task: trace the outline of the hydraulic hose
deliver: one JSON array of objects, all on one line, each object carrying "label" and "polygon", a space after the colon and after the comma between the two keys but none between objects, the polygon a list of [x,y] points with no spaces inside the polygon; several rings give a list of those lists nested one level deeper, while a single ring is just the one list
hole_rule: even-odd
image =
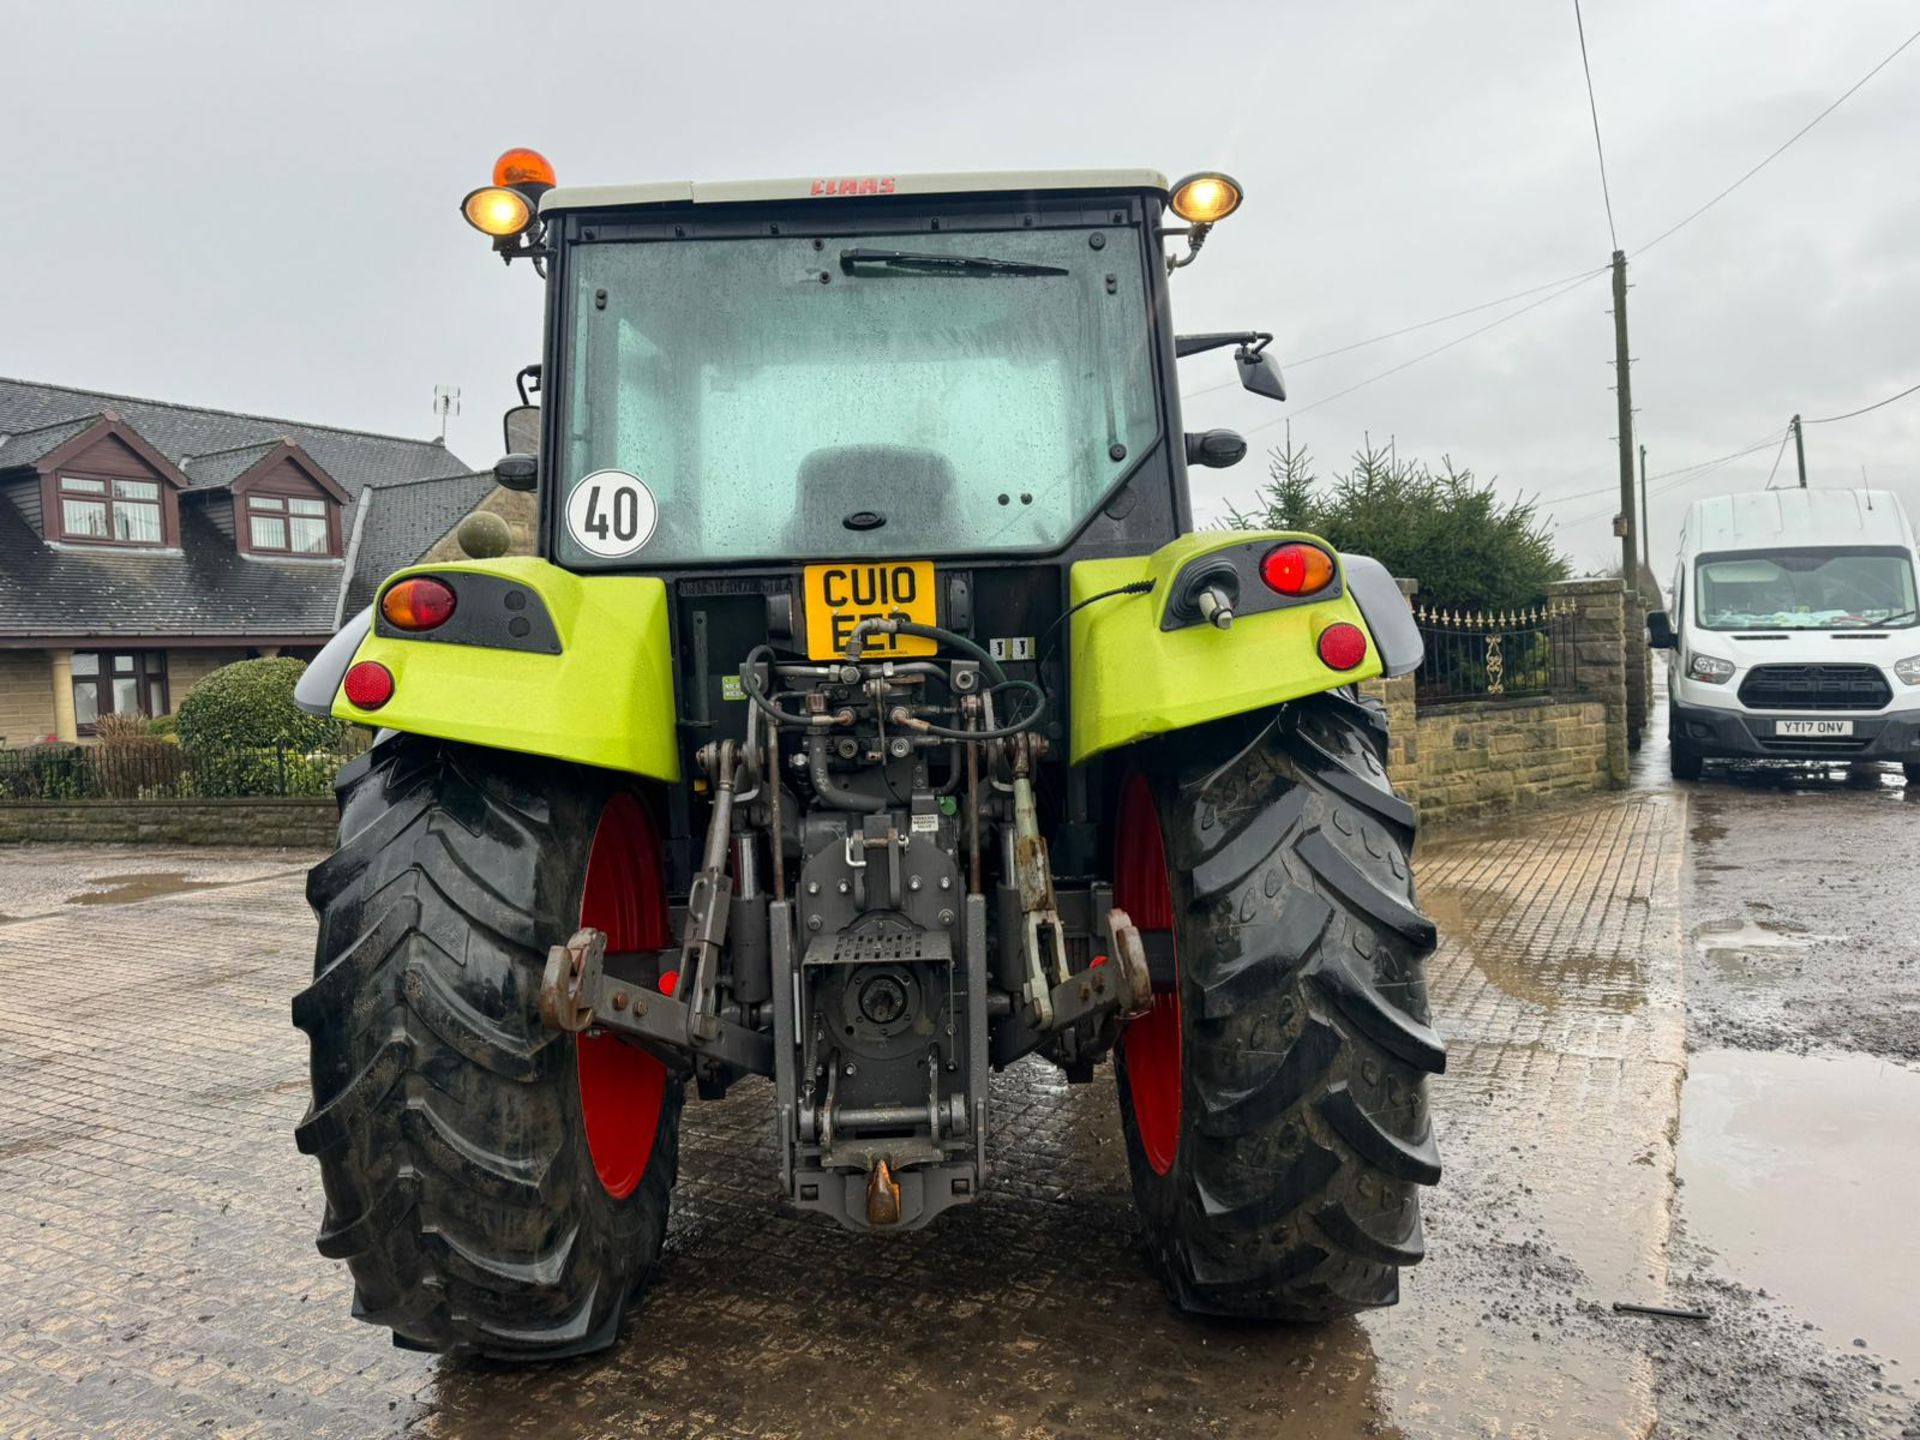
[{"label": "hydraulic hose", "polygon": [[764,656],[770,657],[773,652],[770,646],[761,645],[749,652],[741,671],[742,691],[754,706],[777,723],[798,729],[819,729],[837,725],[850,725],[854,718],[852,710],[844,708],[830,714],[799,716],[784,711],[765,695],[750,674],[751,667]]},{"label": "hydraulic hose", "polygon": [[908,714],[901,707],[894,712],[894,723],[901,724],[918,732],[944,738],[968,741],[1005,739],[1032,729],[1048,712],[1048,698],[1044,690],[1034,682],[1021,679],[1005,680],[991,687],[990,694],[1009,689],[1023,689],[1033,692],[1037,702],[1029,714],[1005,725],[989,729],[968,730],[942,726]]},{"label": "hydraulic hose", "polygon": [[893,617],[870,617],[857,622],[846,648],[849,662],[858,663],[868,635],[878,632],[904,634],[932,640],[939,644],[961,651],[978,661],[996,687],[1006,684],[1008,679],[1003,669],[986,648],[969,638],[944,628]]},{"label": "hydraulic hose", "polygon": [[876,813],[889,808],[885,797],[863,795],[839,786],[830,777],[824,736],[809,737],[807,749],[810,778],[817,794],[824,800],[837,808],[862,813]]}]

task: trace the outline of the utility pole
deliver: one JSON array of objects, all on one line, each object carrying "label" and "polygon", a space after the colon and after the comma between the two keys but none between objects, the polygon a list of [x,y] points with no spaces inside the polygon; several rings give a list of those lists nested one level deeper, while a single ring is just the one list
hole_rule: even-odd
[{"label": "utility pole", "polygon": [[1646,446],[1639,445],[1640,492],[1640,522],[1642,546],[1642,564],[1650,572],[1650,519],[1648,510],[1647,491]]},{"label": "utility pole", "polygon": [[1634,537],[1634,450],[1629,372],[1626,260],[1624,251],[1615,249],[1612,258],[1612,284],[1616,355],[1619,454],[1622,575],[1630,591],[1637,591]]},{"label": "utility pole", "polygon": [[1799,488],[1807,489],[1807,476],[1804,449],[1802,423],[1800,414],[1795,414],[1790,422],[1794,438],[1798,471]]}]

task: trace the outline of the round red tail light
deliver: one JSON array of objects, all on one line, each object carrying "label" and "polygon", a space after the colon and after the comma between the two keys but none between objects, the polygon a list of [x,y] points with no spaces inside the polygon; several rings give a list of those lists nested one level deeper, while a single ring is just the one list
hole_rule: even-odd
[{"label": "round red tail light", "polygon": [[1365,634],[1359,627],[1347,622],[1336,622],[1322,631],[1317,642],[1318,655],[1325,666],[1338,671],[1348,671],[1357,667],[1365,660],[1367,653],[1367,640]]},{"label": "round red tail light", "polygon": [[378,662],[366,661],[352,665],[344,679],[343,689],[347,700],[358,708],[366,710],[378,709],[392,697],[395,687],[394,677],[386,667]]},{"label": "round red tail light", "polygon": [[1283,544],[1268,552],[1261,561],[1261,577],[1269,588],[1283,595],[1295,596],[1313,593],[1327,586],[1333,578],[1334,568],[1331,555],[1314,545],[1293,542]]},{"label": "round red tail light", "polygon": [[401,581],[391,586],[381,598],[381,613],[391,625],[406,631],[422,631],[437,628],[453,617],[457,601],[453,589],[439,580],[419,577]]}]

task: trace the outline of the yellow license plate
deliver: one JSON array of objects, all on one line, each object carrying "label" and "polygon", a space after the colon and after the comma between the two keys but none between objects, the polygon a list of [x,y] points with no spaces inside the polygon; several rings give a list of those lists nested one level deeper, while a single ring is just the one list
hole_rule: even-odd
[{"label": "yellow license plate", "polygon": [[[843,658],[854,627],[862,618],[901,615],[923,625],[938,624],[933,562],[884,561],[809,565],[804,568],[805,611],[809,659]],[[935,654],[935,642],[917,636],[878,634],[870,636],[862,651],[865,656],[884,658]]]}]

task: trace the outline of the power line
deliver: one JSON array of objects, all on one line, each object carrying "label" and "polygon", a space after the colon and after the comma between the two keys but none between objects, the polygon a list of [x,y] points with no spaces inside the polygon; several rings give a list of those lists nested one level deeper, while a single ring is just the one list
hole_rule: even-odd
[{"label": "power line", "polygon": [[1750,179],[1803,137],[1874,77],[1920,37],[1920,31],[1916,31],[1791,137],[1755,165],[1697,209],[1641,247],[1635,256],[1641,256],[1699,217]]},{"label": "power line", "polygon": [[1920,391],[1920,383],[1878,402],[1840,415],[1805,420],[1801,423],[1808,425],[1828,423],[1852,418],[1878,409]]},{"label": "power line", "polygon": [[[1293,371],[1314,363],[1397,338],[1535,295],[1604,273],[1608,267],[1602,266],[1531,287],[1524,290],[1319,353],[1283,362],[1284,368]],[[1240,382],[1234,379],[1183,393],[1183,398],[1191,398],[1238,386]]]},{"label": "power line", "polygon": [[[1451,349],[1571,292],[1606,271],[1602,268],[1583,275],[1563,287],[1432,349],[1291,412],[1291,416],[1295,417],[1344,397]],[[1291,417],[1281,416],[1252,427],[1244,433],[1251,435]]]},{"label": "power line", "polygon": [[[1446,351],[1570,291],[1609,268],[1604,267],[1556,281],[1294,361],[1286,362],[1291,369],[1355,350],[1549,290],[1546,297],[1397,365],[1292,412],[1299,415],[1382,380]],[[1656,236],[1635,253],[1642,255],[1700,217],[1784,153],[1874,78],[1882,70],[1920,38],[1917,30],[1818,114],[1763,159],[1692,212]],[[1612,236],[1613,222],[1597,113],[1587,56],[1579,0],[1575,0],[1576,18],[1593,121],[1605,203]],[[1803,423],[1826,423],[1849,418],[1914,393],[1918,386],[1863,410]],[[1183,398],[1193,398],[1237,385],[1236,379],[1186,393]],[[1280,422],[1276,419],[1251,428],[1248,435]],[[1753,451],[1749,449],[1723,458],[1730,460]],[[1773,443],[1777,436],[1770,436],[1757,450]],[[1717,466],[1718,462],[1705,462],[1705,466]]]},{"label": "power line", "polygon": [[1779,447],[1764,488],[1769,490],[1773,488],[1773,481],[1778,471],[1788,441],[1791,437],[1791,427],[1788,432],[1782,435]]},{"label": "power line", "polygon": [[[1782,433],[1786,433],[1784,429],[1771,432],[1755,442],[1734,452],[1706,461],[1649,476],[1649,481],[1690,475],[1716,468],[1735,459],[1764,450],[1775,443]],[[1676,488],[1670,485],[1662,489]]]},{"label": "power line", "polygon": [[[1674,482],[1649,492],[1657,495],[1678,488],[1739,458],[1762,451],[1790,432],[1783,430],[1771,433],[1755,443],[1730,453],[1647,477],[1649,481],[1666,479]],[[1616,493],[1617,485],[1610,485],[1568,495],[1536,498],[1535,505],[1542,506],[1568,503],[1599,495]],[[1608,512],[1604,509],[1557,522],[1564,525],[1576,523]]]},{"label": "power line", "polygon": [[1615,251],[1619,251],[1607,179],[1601,135],[1581,12],[1580,0],[1574,0],[1574,5],[1581,56],[1594,132],[1599,170],[1612,247]]},{"label": "power line", "polygon": [[[1703,204],[1638,249],[1636,256],[1642,255],[1694,221],[1744,184],[1796,143],[1855,94],[1920,37],[1920,31],[1916,31],[1897,46],[1877,64],[1837,98],[1774,150]],[[1558,287],[1576,284],[1604,272],[1602,268],[1490,301],[1298,360],[1286,362],[1289,368],[1296,368],[1427,328],[1549,290],[1564,294]],[[1585,47],[1583,20],[1576,0],[1576,25],[1580,33],[1582,55],[1595,131],[1597,157],[1600,163],[1603,193],[1609,220],[1610,236],[1613,232],[1613,220],[1604,165],[1604,158]],[[1324,404],[1391,375],[1451,348],[1455,344],[1485,332],[1491,325],[1470,332],[1456,341],[1435,349],[1314,404]],[[1192,398],[1228,388],[1238,383],[1235,379],[1186,393],[1185,398]],[[1494,323],[1499,324],[1534,307],[1528,306]],[[1844,419],[1852,416],[1835,416],[1828,419]],[[1808,421],[1804,423],[1828,423],[1824,421]],[[1293,413],[1304,413],[1309,406]],[[1265,424],[1254,429],[1269,428]]]}]

